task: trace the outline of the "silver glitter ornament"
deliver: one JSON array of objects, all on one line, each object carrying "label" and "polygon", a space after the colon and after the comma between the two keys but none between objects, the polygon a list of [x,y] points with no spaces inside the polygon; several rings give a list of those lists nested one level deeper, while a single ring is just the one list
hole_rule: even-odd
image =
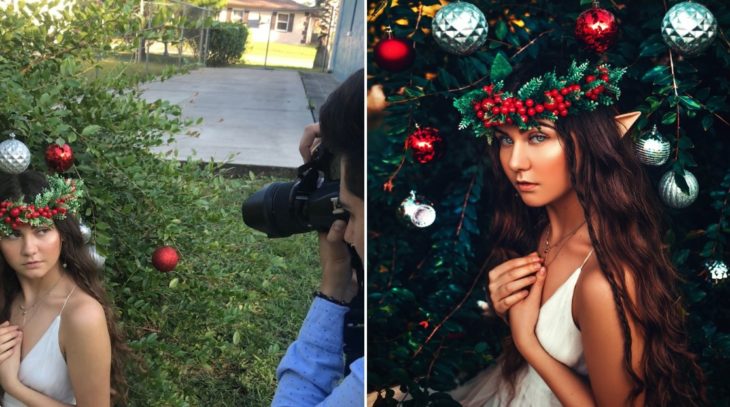
[{"label": "silver glitter ornament", "polygon": [[683,2],[677,4],[668,10],[663,19],[661,25],[661,33],[665,41],[671,48],[680,53],[688,56],[697,55],[706,49],[712,42],[717,34],[717,22],[713,14],[704,6],[698,3],[690,2]]},{"label": "silver glitter ornament", "polygon": [[450,53],[458,55],[467,55],[473,53],[487,41],[488,25],[485,17],[481,10],[472,4],[464,2],[457,2],[451,3],[443,7],[437,12],[432,21],[432,34],[434,39],[441,48]]},{"label": "silver glitter ornament", "polygon": [[92,236],[92,232],[91,228],[84,223],[83,222],[79,225],[83,241],[84,244],[88,244]]},{"label": "silver glitter ornament", "polygon": [[433,224],[436,218],[436,212],[431,203],[426,200],[422,197],[416,195],[415,191],[411,191],[409,196],[401,202],[398,210],[401,218],[403,220],[407,223],[415,226],[419,228],[424,228]]},{"label": "silver glitter ornament", "polygon": [[87,249],[89,254],[93,261],[97,269],[97,271],[102,271],[104,268],[106,258],[98,253],[96,250],[95,245],[87,245]]},{"label": "silver glitter ornament", "polygon": [[679,209],[687,207],[695,201],[699,192],[699,185],[695,176],[687,170],[684,171],[684,178],[689,188],[689,195],[680,189],[675,180],[674,170],[670,170],[663,175],[659,182],[659,191],[662,201],[668,206],[672,208]]},{"label": "silver glitter ornament", "polygon": [[0,170],[7,173],[13,174],[17,174],[21,173],[27,169],[31,160],[31,153],[27,146],[22,142],[15,139],[15,135],[11,132],[9,140],[6,140],[0,143]]},{"label": "silver glitter ornament", "polygon": [[651,132],[648,136],[642,136],[634,145],[634,150],[640,162],[646,165],[657,166],[663,165],[669,158],[671,151],[671,145],[669,141],[664,138],[661,134],[657,132],[657,128],[655,124]]},{"label": "silver glitter ornament", "polygon": [[705,264],[706,269],[710,272],[710,276],[713,282],[717,283],[727,278],[728,276],[728,267],[723,261],[717,260],[708,260]]}]

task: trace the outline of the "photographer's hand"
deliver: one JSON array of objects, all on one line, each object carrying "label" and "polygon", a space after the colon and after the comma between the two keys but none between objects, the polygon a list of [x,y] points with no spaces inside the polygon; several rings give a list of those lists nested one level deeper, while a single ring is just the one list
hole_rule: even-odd
[{"label": "photographer's hand", "polygon": [[320,261],[322,266],[323,272],[320,288],[321,293],[343,302],[348,303],[357,295],[358,287],[356,277],[351,265],[350,253],[343,239],[346,227],[346,222],[342,220],[337,220],[332,225],[328,233],[319,233]]},{"label": "photographer's hand", "polygon": [[319,137],[320,132],[320,128],[319,123],[315,123],[308,125],[304,128],[304,132],[300,140],[299,149],[300,154],[303,158],[303,162],[306,163],[311,159],[312,151],[318,146],[321,141]]}]

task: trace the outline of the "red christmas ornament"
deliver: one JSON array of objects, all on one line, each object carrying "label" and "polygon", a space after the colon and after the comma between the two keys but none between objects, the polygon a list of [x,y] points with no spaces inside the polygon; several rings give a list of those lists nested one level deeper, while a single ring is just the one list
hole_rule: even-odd
[{"label": "red christmas ornament", "polygon": [[152,256],[152,263],[155,268],[159,271],[164,272],[168,272],[174,269],[178,263],[179,257],[178,253],[173,247],[169,246],[162,246],[155,250]]},{"label": "red christmas ornament", "polygon": [[419,163],[424,164],[429,162],[441,154],[442,150],[443,139],[439,134],[439,130],[434,128],[419,128],[416,131],[409,135],[406,141],[406,148],[411,148],[413,156]]},{"label": "red christmas ornament", "polygon": [[69,169],[73,164],[74,156],[71,148],[67,143],[62,146],[54,143],[54,144],[49,145],[45,153],[45,158],[48,166],[57,172],[61,173]]},{"label": "red christmas ornament", "polygon": [[581,41],[591,50],[598,53],[604,52],[615,43],[618,32],[618,24],[613,14],[607,10],[598,7],[594,7],[581,13],[577,18],[575,32],[576,38]]},{"label": "red christmas ornament", "polygon": [[393,72],[399,72],[408,69],[413,63],[415,59],[415,52],[410,41],[405,39],[395,38],[387,38],[380,41],[374,48],[374,57],[376,64],[381,68]]}]

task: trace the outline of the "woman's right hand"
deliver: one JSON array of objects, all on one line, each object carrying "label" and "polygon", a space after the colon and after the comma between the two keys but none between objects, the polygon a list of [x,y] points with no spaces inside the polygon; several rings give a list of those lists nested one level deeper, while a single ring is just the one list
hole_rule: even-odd
[{"label": "woman's right hand", "polygon": [[512,259],[497,266],[489,272],[489,295],[493,309],[497,316],[506,321],[507,312],[512,306],[528,296],[529,290],[529,286],[535,282],[536,278],[535,274],[542,266],[543,259],[538,256],[536,251],[526,256]]},{"label": "woman's right hand", "polygon": [[22,340],[22,331],[20,331],[18,326],[10,325],[10,321],[4,321],[0,326],[0,363],[1,363],[8,359],[13,353],[16,344]]}]

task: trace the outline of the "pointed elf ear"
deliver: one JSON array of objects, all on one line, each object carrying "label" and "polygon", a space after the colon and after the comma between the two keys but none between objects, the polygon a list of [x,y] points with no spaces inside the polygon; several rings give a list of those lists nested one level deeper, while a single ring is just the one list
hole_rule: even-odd
[{"label": "pointed elf ear", "polygon": [[630,112],[615,116],[615,120],[621,137],[622,139],[628,131],[632,126],[639,118],[642,113],[638,111]]}]

